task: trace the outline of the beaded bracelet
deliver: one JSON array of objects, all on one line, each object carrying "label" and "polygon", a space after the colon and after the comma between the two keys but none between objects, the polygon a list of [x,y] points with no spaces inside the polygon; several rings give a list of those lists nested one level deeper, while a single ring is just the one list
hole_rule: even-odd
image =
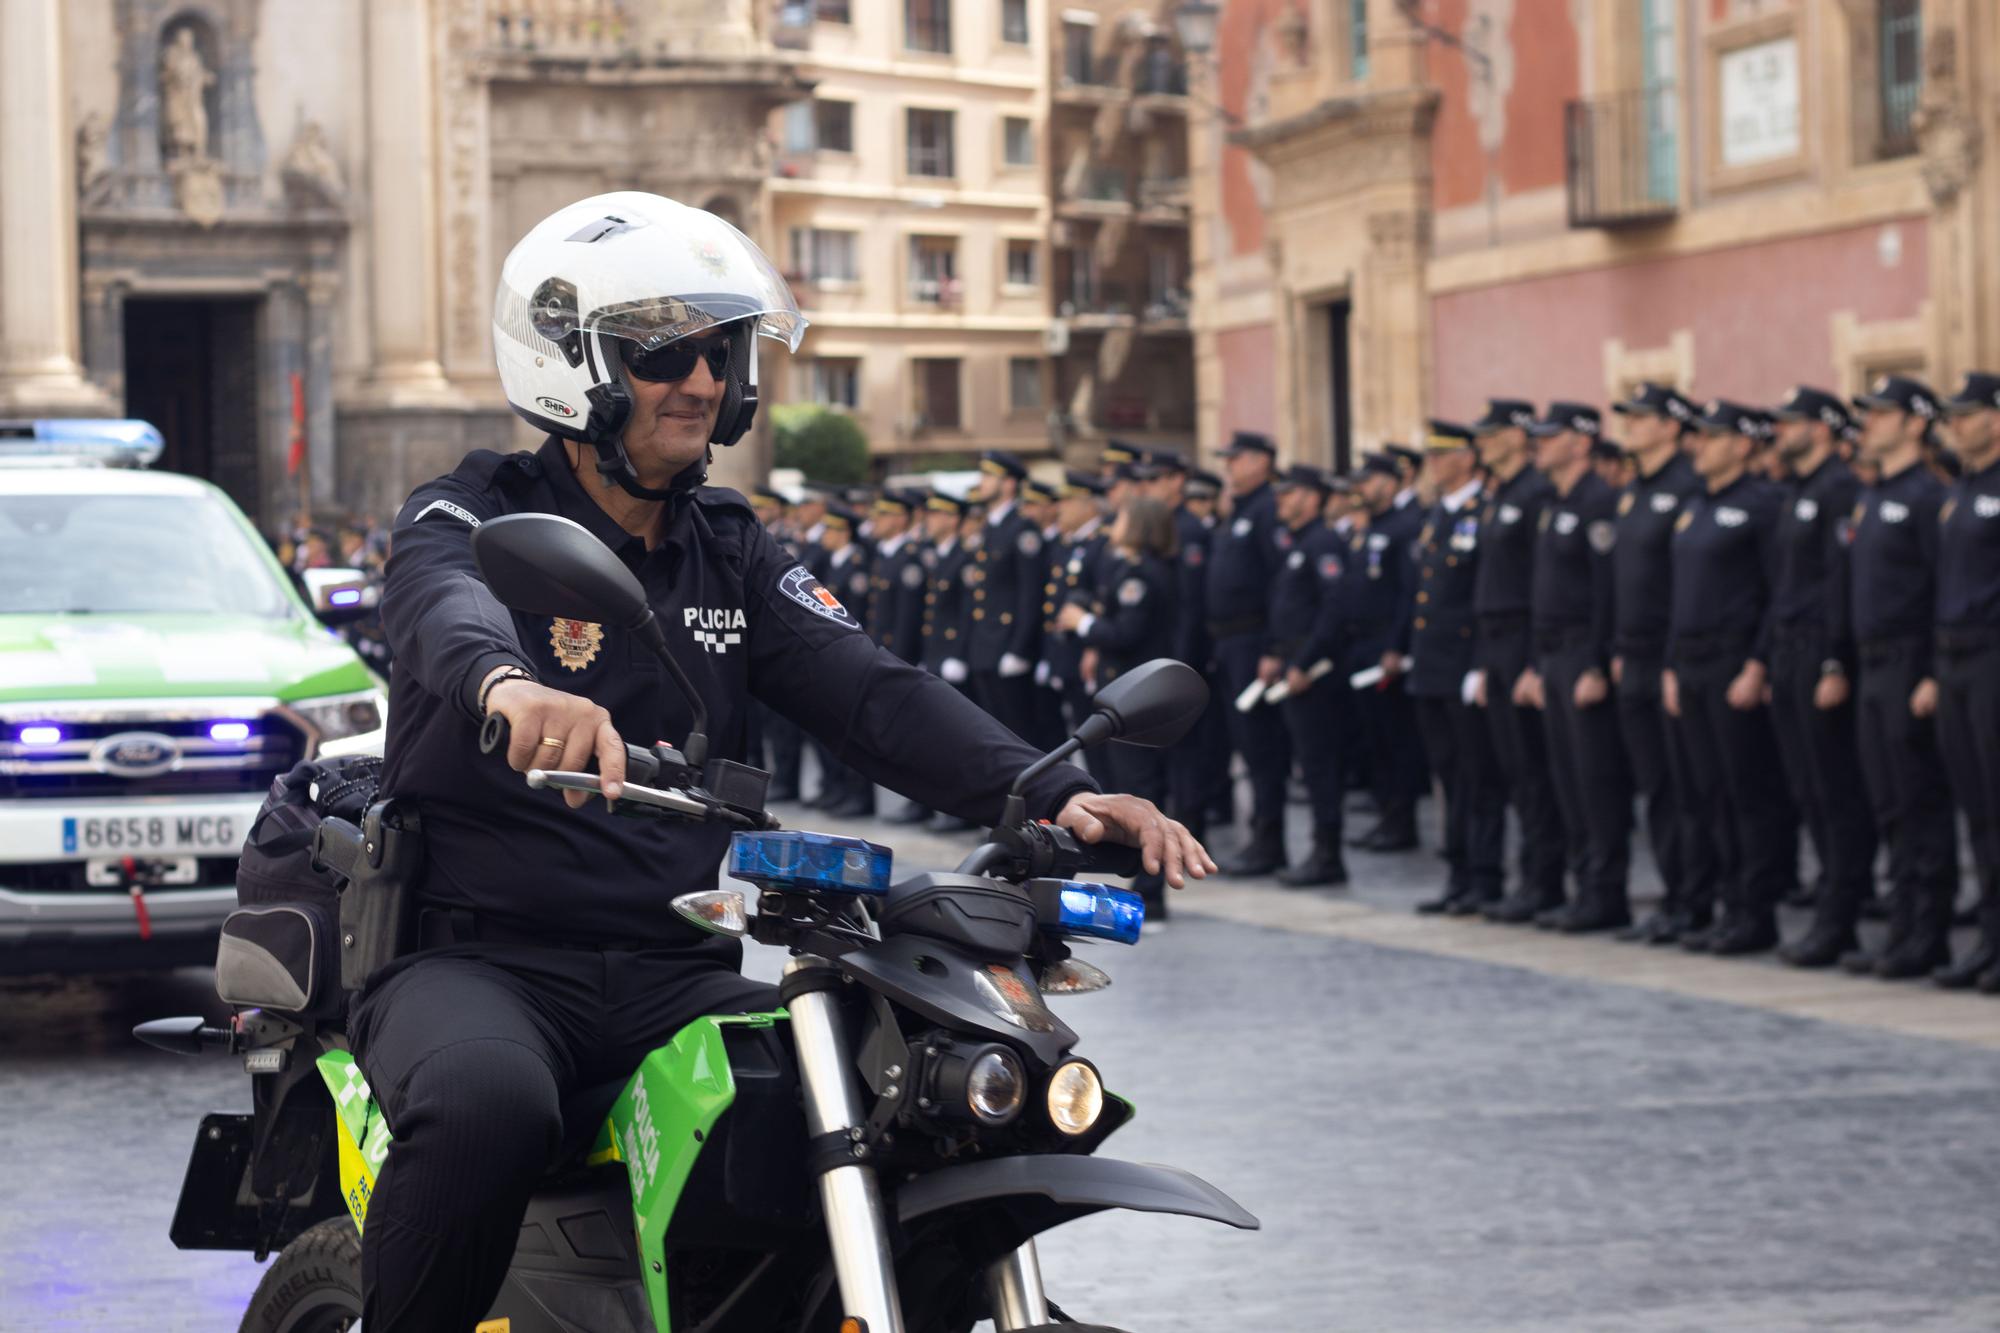
[{"label": "beaded bracelet", "polygon": [[533,673],[517,666],[511,666],[491,676],[482,684],[477,696],[477,711],[482,718],[487,715],[487,699],[492,688],[504,680],[514,679],[537,680]]}]

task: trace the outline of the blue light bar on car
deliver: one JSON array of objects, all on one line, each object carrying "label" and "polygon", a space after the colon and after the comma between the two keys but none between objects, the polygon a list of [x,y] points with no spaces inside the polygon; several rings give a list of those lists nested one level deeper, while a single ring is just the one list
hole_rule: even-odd
[{"label": "blue light bar on car", "polygon": [[1102,884],[1078,881],[1063,881],[1057,890],[1057,918],[1052,921],[1044,919],[1043,928],[1066,938],[1094,938],[1132,945],[1138,941],[1145,914],[1143,898],[1132,891]]},{"label": "blue light bar on car", "polygon": [[889,848],[857,838],[800,831],[737,833],[732,838],[729,865],[729,876],[772,888],[802,888],[836,892],[877,895],[888,892],[893,854]]},{"label": "blue light bar on car", "polygon": [[0,420],[0,459],[60,459],[139,467],[149,466],[158,459],[164,448],[163,436],[150,422],[134,419],[75,419]]}]

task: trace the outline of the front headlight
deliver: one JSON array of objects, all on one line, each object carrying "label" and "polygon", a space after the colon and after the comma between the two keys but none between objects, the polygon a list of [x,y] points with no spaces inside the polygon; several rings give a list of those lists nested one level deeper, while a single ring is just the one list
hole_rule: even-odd
[{"label": "front headlight", "polygon": [[973,1116],[982,1123],[996,1126],[1011,1121],[1021,1108],[1025,1095],[1024,1074],[1018,1058],[1005,1048],[990,1048],[973,1060],[966,1078],[966,1103]]},{"label": "front headlight", "polygon": [[1051,1121],[1059,1131],[1070,1136],[1080,1135],[1092,1128],[1101,1115],[1104,1101],[1101,1080],[1095,1068],[1083,1060],[1071,1059],[1058,1066],[1050,1078],[1046,1095],[1046,1108]]},{"label": "front headlight", "polygon": [[316,731],[321,742],[341,739],[381,728],[386,709],[386,700],[380,691],[371,690],[356,693],[297,701],[286,705]]}]

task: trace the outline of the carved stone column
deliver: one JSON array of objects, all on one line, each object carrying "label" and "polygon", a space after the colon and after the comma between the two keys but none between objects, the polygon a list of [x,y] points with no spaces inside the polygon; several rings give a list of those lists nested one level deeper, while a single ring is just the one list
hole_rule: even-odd
[{"label": "carved stone column", "polygon": [[110,410],[104,393],[84,378],[79,360],[79,301],[74,153],[59,0],[8,0],[0,5],[0,415],[90,413]]},{"label": "carved stone column", "polygon": [[304,283],[303,336],[303,374],[307,415],[306,430],[317,460],[311,483],[315,505],[331,507],[336,502],[341,463],[336,425],[334,393],[334,325],[339,287],[337,278],[329,273],[313,273]]},{"label": "carved stone column", "polygon": [[1933,0],[1923,12],[1925,41],[1922,99],[1915,118],[1923,176],[1932,204],[1929,245],[1930,287],[1934,300],[1930,373],[1937,383],[1949,386],[1964,370],[1980,368],[1981,333],[1991,320],[1992,297],[1985,284],[1993,271],[1980,226],[1987,213],[1981,179],[1983,135],[1978,106],[1977,68],[1968,45],[1967,15],[1956,0]]},{"label": "carved stone column", "polygon": [[363,392],[382,406],[439,406],[454,399],[442,371],[435,125],[430,25],[426,6],[399,0],[368,0],[367,19],[369,222],[373,363]]}]

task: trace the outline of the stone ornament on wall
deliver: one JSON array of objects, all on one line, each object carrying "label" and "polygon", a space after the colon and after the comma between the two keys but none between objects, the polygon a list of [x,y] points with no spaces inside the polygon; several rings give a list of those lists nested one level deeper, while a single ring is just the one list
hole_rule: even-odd
[{"label": "stone ornament on wall", "polygon": [[224,191],[220,171],[210,152],[210,119],[206,101],[217,77],[202,57],[193,23],[175,25],[160,54],[158,72],[160,95],[162,156],[173,185],[177,205],[185,215],[202,227],[214,226],[224,211]]},{"label": "stone ornament on wall", "polygon": [[1927,40],[1922,99],[1913,119],[1921,156],[1921,172],[1934,206],[1949,207],[1972,178],[1980,161],[1981,134],[1964,97],[1958,74],[1956,32],[1946,26],[1933,31]]},{"label": "stone ornament on wall", "polygon": [[296,207],[340,207],[345,196],[343,175],[333,155],[323,127],[316,121],[302,118],[297,133],[281,167],[281,175],[288,200]]}]

